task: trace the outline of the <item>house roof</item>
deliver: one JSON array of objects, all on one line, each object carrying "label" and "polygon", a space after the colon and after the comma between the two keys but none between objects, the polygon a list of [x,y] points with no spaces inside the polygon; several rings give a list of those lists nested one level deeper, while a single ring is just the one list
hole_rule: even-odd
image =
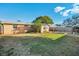
[{"label": "house roof", "polygon": [[1,24],[14,24],[25,25],[33,25],[33,23],[29,23],[19,22],[1,22]]}]

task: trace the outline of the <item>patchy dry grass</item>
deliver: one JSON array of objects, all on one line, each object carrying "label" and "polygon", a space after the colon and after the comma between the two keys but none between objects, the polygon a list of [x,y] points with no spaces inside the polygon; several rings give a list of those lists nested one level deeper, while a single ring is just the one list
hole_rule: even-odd
[{"label": "patchy dry grass", "polygon": [[79,54],[79,37],[67,36],[61,37],[63,38],[59,38],[56,40],[52,40],[49,38],[40,37],[28,36],[17,37],[13,36],[14,37],[10,36],[2,36],[4,37],[0,37],[0,55],[5,56],[3,55],[9,56],[13,55],[14,56],[22,56],[33,55],[37,56],[35,55],[48,56],[58,56],[62,55],[65,56],[63,55],[68,56],[76,56],[74,55],[78,56]]}]

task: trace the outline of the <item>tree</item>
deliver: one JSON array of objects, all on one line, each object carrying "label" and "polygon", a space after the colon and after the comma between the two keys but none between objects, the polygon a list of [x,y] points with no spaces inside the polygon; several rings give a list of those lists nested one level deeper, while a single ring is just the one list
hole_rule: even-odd
[{"label": "tree", "polygon": [[72,21],[70,18],[67,18],[67,19],[63,21],[63,25],[71,25]]},{"label": "tree", "polygon": [[74,15],[72,17],[72,21],[73,25],[79,24],[79,14]]},{"label": "tree", "polygon": [[53,20],[48,16],[41,16],[39,17],[38,17],[33,21],[34,25],[33,27],[36,29],[36,32],[40,32],[41,26],[44,24],[53,24]]},{"label": "tree", "polygon": [[39,22],[43,24],[53,24],[53,20],[48,16],[39,16],[41,17],[37,17],[33,22],[34,23]]},{"label": "tree", "polygon": [[79,14],[76,14],[72,16],[73,17],[68,18],[63,21],[63,24],[67,26],[71,25],[72,26],[78,24],[79,24]]},{"label": "tree", "polygon": [[42,25],[40,20],[37,20],[34,24],[34,26],[33,26],[36,30],[36,32],[40,32],[40,29]]}]

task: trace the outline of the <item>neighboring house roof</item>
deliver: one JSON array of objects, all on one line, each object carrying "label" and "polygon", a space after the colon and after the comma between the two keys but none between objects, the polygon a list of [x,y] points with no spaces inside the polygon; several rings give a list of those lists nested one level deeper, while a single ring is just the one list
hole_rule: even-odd
[{"label": "neighboring house roof", "polygon": [[79,24],[77,24],[72,27],[79,27]]},{"label": "neighboring house roof", "polygon": [[53,24],[49,27],[58,27],[54,24]]}]

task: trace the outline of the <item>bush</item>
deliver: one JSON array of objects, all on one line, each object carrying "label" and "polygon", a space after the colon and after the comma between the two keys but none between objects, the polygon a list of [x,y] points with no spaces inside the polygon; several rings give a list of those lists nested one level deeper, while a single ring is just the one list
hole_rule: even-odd
[{"label": "bush", "polygon": [[32,32],[40,32],[41,26],[39,25],[34,24],[36,25],[32,25]]}]

